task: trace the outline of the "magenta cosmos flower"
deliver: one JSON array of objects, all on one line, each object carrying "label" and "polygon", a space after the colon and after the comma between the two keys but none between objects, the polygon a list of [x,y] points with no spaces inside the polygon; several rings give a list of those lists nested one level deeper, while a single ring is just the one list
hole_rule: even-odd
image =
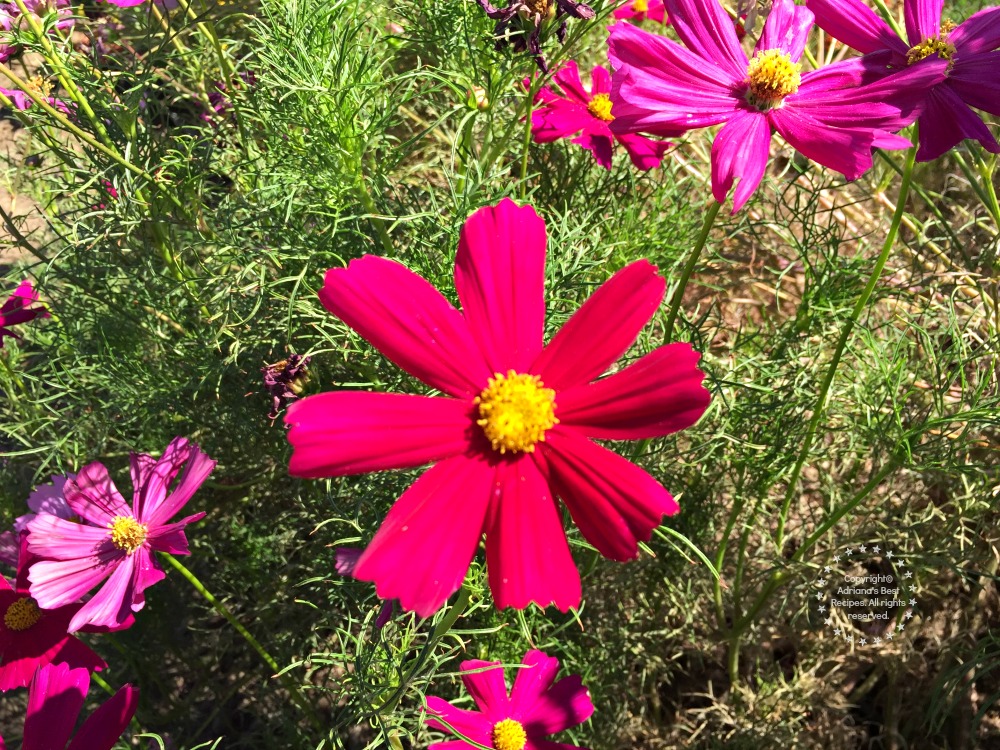
[{"label": "magenta cosmos flower", "polygon": [[618,132],[661,132],[679,128],[687,130],[723,124],[712,146],[712,190],[717,201],[723,203],[737,178],[733,212],[742,207],[761,183],[768,160],[772,129],[808,158],[854,179],[872,166],[872,147],[901,148],[910,145],[906,139],[890,135],[913,121],[927,89],[942,79],[945,65],[917,66],[887,77],[886,63],[862,57],[803,73],[799,64],[813,20],[812,12],[787,0],[775,0],[752,57],[748,59],[738,41],[733,21],[715,0],[665,0],[671,22],[686,47],[664,37],[645,32],[629,24],[617,24],[611,28],[609,55],[614,71],[612,98]]},{"label": "magenta cosmos flower", "polygon": [[[215,463],[185,438],[174,438],[160,459],[144,454],[131,454],[131,472],[134,490],[133,507],[129,508],[102,464],[95,462],[84,467],[64,488],[68,505],[85,523],[74,523],[53,515],[40,514],[27,525],[30,551],[44,559],[33,564],[29,573],[31,595],[42,608],[49,609],[74,602],[107,578],[106,582],[70,621],[69,632],[74,632],[87,624],[117,627],[145,605],[144,590],[166,576],[152,552],[157,551],[183,555],[190,554],[183,527],[204,517],[204,511],[170,524],[169,520],[186,504],[215,467]],[[175,487],[170,486],[184,467]]]},{"label": "magenta cosmos flower", "polygon": [[1000,45],[1000,7],[989,7],[975,14],[958,26],[942,19],[944,0],[904,0],[904,12],[907,40],[903,40],[871,9],[860,0],[809,0],[807,5],[815,13],[817,24],[834,37],[863,53],[887,52],[891,54],[891,65],[898,68],[919,64],[931,57],[947,61],[946,79],[926,92],[927,100],[919,119],[919,138],[918,161],[929,161],[937,158],[965,139],[977,140],[986,149],[994,153],[1000,152],[1000,146],[990,130],[971,107],[1000,116],[1000,51],[995,51]]},{"label": "magenta cosmos flower", "polygon": [[663,0],[628,0],[615,10],[613,14],[616,19],[640,22],[647,19],[663,24],[668,23]]},{"label": "magenta cosmos flower", "polygon": [[100,657],[82,642],[67,633],[70,621],[83,605],[78,603],[47,610],[40,609],[29,593],[28,569],[34,559],[27,550],[27,541],[22,540],[15,583],[13,587],[0,575],[0,676],[0,691],[27,686],[38,668],[54,662],[64,662],[71,667],[95,671],[103,669],[106,665]]},{"label": "magenta cosmos flower", "polygon": [[614,120],[610,96],[612,79],[606,69],[596,65],[591,72],[592,89],[588,91],[582,86],[576,62],[570,60],[552,77],[562,90],[562,95],[550,88],[541,88],[536,99],[545,105],[532,111],[532,136],[537,143],[547,143],[579,134],[573,142],[592,152],[596,161],[607,170],[611,168],[615,139],[624,146],[633,164],[639,169],[646,171],[661,164],[664,154],[672,144],[633,134],[614,134],[610,126]]},{"label": "magenta cosmos flower", "polygon": [[[21,750],[111,750],[124,732],[137,708],[139,693],[138,688],[126,684],[88,717],[70,741],[71,736],[89,689],[90,675],[86,669],[73,669],[63,662],[39,668],[31,682]],[[7,750],[4,741],[0,737],[0,750]]]},{"label": "magenta cosmos flower", "polygon": [[290,473],[303,477],[330,477],[435,463],[399,498],[353,570],[356,578],[375,582],[378,596],[428,617],[461,585],[485,529],[490,586],[498,607],[555,604],[564,611],[580,604],[580,580],[567,545],[556,497],[562,498],[583,535],[605,556],[620,561],[636,558],[638,541],[648,539],[663,517],[679,510],[672,497],[651,475],[591,439],[642,439],[666,435],[694,424],[710,402],[696,354],[687,343],[663,346],[611,376],[595,381],[630,347],[663,298],[666,283],[646,260],[627,265],[596,291],[547,346],[543,345],[546,226],[532,208],[506,200],[471,215],[462,230],[455,266],[455,286],[463,309],[461,313],[426,281],[395,261],[369,255],[327,272],[320,294],[322,304],[398,365],[444,395],[434,396],[343,391],[312,395],[289,406]]},{"label": "magenta cosmos flower", "polygon": [[0,348],[3,348],[3,337],[21,338],[16,333],[10,330],[10,326],[26,323],[38,317],[49,317],[48,311],[41,305],[33,306],[39,301],[39,297],[29,280],[23,280],[13,294],[0,308]]},{"label": "magenta cosmos flower", "polygon": [[[530,650],[525,656],[509,695],[500,662],[469,660],[461,664],[461,677],[480,712],[460,709],[437,697],[427,697],[428,723],[433,728],[459,735],[480,745],[501,750],[558,750],[577,746],[547,741],[545,737],[577,725],[587,720],[595,709],[579,675],[572,675],[555,682],[559,664],[557,659],[537,650]],[[428,750],[455,750],[466,747],[476,747],[469,742],[461,740],[431,744]]]}]

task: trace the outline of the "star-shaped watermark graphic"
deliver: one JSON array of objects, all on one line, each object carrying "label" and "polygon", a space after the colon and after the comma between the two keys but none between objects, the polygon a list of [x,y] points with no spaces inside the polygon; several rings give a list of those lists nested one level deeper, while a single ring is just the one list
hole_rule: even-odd
[{"label": "star-shaped watermark graphic", "polygon": [[823,605],[821,605],[820,607],[819,605],[818,611],[821,613],[825,613],[827,608]]},{"label": "star-shaped watermark graphic", "polygon": [[848,548],[845,550],[845,554],[848,556],[852,556],[853,554],[853,550],[852,548]]},{"label": "star-shaped watermark graphic", "polygon": [[875,545],[874,547],[873,545],[872,552],[877,555],[881,551],[879,546]]},{"label": "star-shaped watermark graphic", "polygon": [[865,553],[867,552],[867,548],[866,545],[863,544],[859,546],[859,550],[861,553]]}]

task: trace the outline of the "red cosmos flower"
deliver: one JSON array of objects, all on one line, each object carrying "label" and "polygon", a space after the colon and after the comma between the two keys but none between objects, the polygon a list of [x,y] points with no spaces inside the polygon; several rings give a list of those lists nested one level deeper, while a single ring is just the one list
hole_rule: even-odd
[{"label": "red cosmos flower", "polygon": [[12,588],[5,578],[0,576],[0,678],[0,691],[27,686],[38,667],[54,662],[63,662],[71,667],[97,671],[106,667],[106,663],[85,644],[67,633],[70,621],[83,604],[76,603],[49,610],[41,610],[29,594],[28,569],[35,558],[28,553],[26,538],[22,537],[15,584]]},{"label": "red cosmos flower", "polygon": [[548,143],[580,133],[573,142],[592,152],[596,161],[607,169],[611,169],[614,144],[616,140],[624,146],[633,164],[640,170],[647,171],[661,164],[664,154],[672,144],[633,134],[621,134],[612,132],[611,124],[615,119],[611,112],[611,78],[606,69],[596,65],[591,72],[592,87],[589,92],[583,87],[576,62],[569,61],[552,77],[562,90],[563,96],[550,88],[542,88],[535,99],[545,105],[532,111],[532,136],[537,143]]},{"label": "red cosmos flower", "polygon": [[638,22],[648,19],[663,24],[667,24],[668,20],[663,0],[628,0],[613,11],[614,18],[621,20],[632,20]]},{"label": "red cosmos flower", "polygon": [[461,233],[454,282],[464,311],[460,312],[426,281],[395,261],[369,255],[328,271],[319,297],[326,307],[406,371],[446,395],[434,396],[343,391],[312,395],[289,406],[290,474],[303,477],[330,477],[435,463],[399,498],[353,570],[356,578],[375,582],[378,596],[427,617],[460,587],[484,531],[491,588],[498,607],[556,604],[563,611],[580,604],[580,581],[564,533],[556,497],[562,498],[583,535],[606,557],[621,561],[637,557],[637,544],[679,506],[651,475],[591,439],[642,439],[667,435],[696,423],[710,401],[694,350],[682,342],[663,346],[613,375],[597,380],[630,347],[663,298],[666,283],[646,260],[625,266],[593,294],[546,347],[543,343],[546,226],[533,209],[507,200],[470,215]]},{"label": "red cosmos flower", "polygon": [[[71,741],[71,735],[89,688],[90,676],[86,669],[72,669],[65,662],[38,668],[30,685],[21,750],[112,750],[137,709],[139,690],[131,685],[125,685],[110,699],[95,710],[83,723]],[[0,737],[0,750],[7,750],[4,741]]]},{"label": "red cosmos flower", "polygon": [[[578,746],[547,741],[545,737],[577,725],[587,720],[595,710],[589,695],[578,674],[555,681],[559,661],[537,650],[531,650],[525,655],[509,697],[500,662],[469,660],[461,664],[462,680],[480,710],[476,712],[457,708],[437,697],[427,697],[428,717],[426,721],[431,727],[461,735],[481,745],[499,750],[564,750]],[[428,750],[452,750],[476,746],[464,741],[450,741],[431,744]]]},{"label": "red cosmos flower", "polygon": [[3,338],[7,336],[20,338],[17,334],[9,330],[9,326],[25,323],[38,317],[50,317],[47,311],[43,306],[31,307],[40,300],[29,280],[23,280],[13,294],[0,308],[0,348],[3,348]]}]

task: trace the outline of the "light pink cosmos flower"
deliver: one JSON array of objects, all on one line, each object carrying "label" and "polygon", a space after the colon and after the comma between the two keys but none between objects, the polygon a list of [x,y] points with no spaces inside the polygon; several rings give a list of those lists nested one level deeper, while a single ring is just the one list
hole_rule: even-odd
[{"label": "light pink cosmos flower", "polygon": [[[30,592],[41,608],[48,609],[74,602],[108,577],[107,581],[70,621],[69,633],[91,624],[117,628],[145,605],[144,590],[166,577],[153,551],[185,555],[190,553],[183,527],[204,517],[204,511],[170,524],[169,520],[185,505],[215,467],[215,463],[185,438],[174,438],[160,459],[144,454],[131,454],[131,472],[134,489],[133,508],[128,507],[103,465],[97,462],[86,465],[64,488],[69,507],[85,522],[79,525],[50,514],[40,514],[28,524],[30,551],[43,559],[30,567]],[[170,486],[180,472],[176,486]]]},{"label": "light pink cosmos flower", "polygon": [[663,0],[628,0],[616,9],[613,14],[616,19],[640,22],[647,19],[663,24],[668,23]]},{"label": "light pink cosmos flower", "polygon": [[50,483],[37,486],[29,495],[27,502],[28,508],[33,512],[17,517],[14,523],[14,531],[17,535],[26,528],[28,523],[38,514],[43,513],[54,515],[67,520],[72,520],[76,517],[65,498],[65,483],[76,476],[73,474],[68,475],[52,475]]},{"label": "light pink cosmos flower", "polygon": [[939,157],[965,139],[976,139],[988,152],[999,153],[1000,145],[972,107],[1000,116],[1000,44],[1000,6],[983,9],[958,26],[942,21],[944,0],[903,0],[907,40],[903,40],[871,9],[860,0],[809,0],[807,5],[816,15],[817,24],[834,37],[863,53],[888,53],[895,68],[918,64],[930,58],[947,60],[947,76],[944,81],[928,91],[926,104],[918,121],[919,138],[918,161],[929,161]]},{"label": "light pink cosmos flower", "polygon": [[646,171],[661,164],[664,154],[672,143],[653,140],[639,135],[614,133],[610,127],[615,119],[610,98],[611,78],[606,69],[596,65],[591,72],[592,89],[588,92],[582,85],[576,63],[569,60],[552,78],[562,90],[562,95],[547,87],[541,89],[535,99],[545,105],[532,111],[532,136],[537,143],[548,143],[581,133],[571,141],[592,152],[596,161],[607,169],[611,169],[614,144],[616,140],[624,146],[632,162],[638,169]]},{"label": "light pink cosmos flower", "polygon": [[[548,741],[545,737],[583,723],[593,714],[594,706],[580,676],[574,675],[555,681],[559,665],[558,660],[536,649],[526,653],[509,695],[500,662],[468,660],[461,663],[461,678],[480,711],[460,709],[437,697],[427,697],[427,724],[433,728],[459,735],[480,745],[498,750],[564,750],[578,746]],[[430,744],[429,750],[455,750],[476,745],[460,740]]]},{"label": "light pink cosmos flower", "polygon": [[324,306],[405,370],[445,396],[339,391],[309,396],[291,405],[285,418],[293,451],[288,471],[300,477],[330,477],[435,463],[399,498],[353,570],[356,578],[375,582],[378,596],[428,617],[460,586],[485,530],[490,585],[498,607],[556,604],[563,611],[580,604],[580,579],[569,550],[556,498],[562,498],[582,533],[605,557],[621,561],[637,557],[637,544],[679,506],[651,475],[592,439],[629,440],[668,435],[696,423],[710,401],[696,353],[683,342],[663,346],[613,375],[598,380],[631,346],[664,297],[665,281],[647,261],[637,261],[620,270],[591,296],[547,346],[543,345],[546,226],[530,206],[520,207],[508,199],[474,212],[463,226],[455,266],[455,286],[464,311],[460,312],[426,281],[395,261],[369,255],[328,271],[319,296]]},{"label": "light pink cosmos flower", "polygon": [[50,317],[44,306],[32,306],[39,301],[39,297],[29,280],[23,280],[12,295],[0,308],[0,348],[3,348],[3,337],[21,338],[16,333],[10,330],[10,326],[26,323],[38,317]]},{"label": "light pink cosmos flower", "polygon": [[748,59],[738,41],[734,23],[716,0],[665,0],[671,23],[686,46],[620,22],[611,28],[609,57],[614,70],[612,99],[616,131],[660,133],[680,128],[687,130],[724,124],[712,146],[712,190],[717,202],[724,203],[735,181],[734,212],[743,206],[761,182],[767,165],[772,131],[776,131],[803,155],[854,180],[872,166],[872,147],[903,148],[910,145],[906,139],[891,135],[914,120],[929,88],[943,79],[945,63],[916,66],[889,76],[884,57],[879,60],[861,57],[802,73],[799,66],[814,14],[790,0],[775,0],[752,58]]},{"label": "light pink cosmos flower", "polygon": [[[138,706],[139,689],[127,684],[117,691],[114,696],[97,708],[82,724],[70,742],[71,736],[89,689],[90,675],[86,669],[73,669],[63,662],[42,667],[37,670],[29,688],[27,712],[24,727],[21,750],[112,750],[127,727]],[[6,750],[6,745],[0,736],[0,750]]]}]

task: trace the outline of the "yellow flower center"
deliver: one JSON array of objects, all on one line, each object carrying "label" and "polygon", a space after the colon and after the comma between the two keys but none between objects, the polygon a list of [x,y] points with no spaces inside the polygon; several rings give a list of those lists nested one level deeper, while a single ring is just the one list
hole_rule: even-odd
[{"label": "yellow flower center", "polygon": [[589,112],[595,117],[606,122],[614,121],[614,117],[611,113],[612,103],[608,94],[602,93],[594,96],[587,106]]},{"label": "yellow flower center", "polygon": [[648,11],[648,0],[635,0],[632,4],[632,10],[638,13],[644,13]]},{"label": "yellow flower center", "polygon": [[778,106],[784,98],[796,92],[801,84],[801,64],[793,63],[789,55],[776,48],[757,52],[749,62],[747,73],[748,92],[747,99],[751,105],[762,111]]},{"label": "yellow flower center", "polygon": [[933,55],[937,55],[941,59],[949,61],[949,68],[957,51],[955,47],[942,37],[948,32],[942,31],[942,35],[928,38],[919,44],[911,48],[907,54],[907,61],[908,65],[912,65]]},{"label": "yellow flower center", "polygon": [[534,452],[535,444],[545,440],[545,432],[559,422],[554,413],[555,390],[544,388],[538,376],[521,374],[509,369],[507,374],[496,373],[489,381],[487,386],[474,401],[482,418],[476,421],[492,444],[493,449],[503,454],[509,451]]},{"label": "yellow flower center", "polygon": [[492,730],[492,743],[495,750],[523,750],[527,741],[527,735],[521,723],[512,719],[505,719],[495,724]]},{"label": "yellow flower center", "polygon": [[43,98],[49,98],[51,95],[53,90],[53,86],[50,82],[46,80],[40,75],[36,75],[27,82],[27,87],[39,96]]},{"label": "yellow flower center", "polygon": [[148,527],[129,516],[116,516],[109,526],[111,533],[111,539],[114,546],[130,555],[134,553],[144,542],[148,533]]},{"label": "yellow flower center", "polygon": [[4,624],[9,630],[18,632],[26,630],[36,624],[41,617],[42,612],[33,599],[29,597],[22,597],[11,604],[4,615]]}]

